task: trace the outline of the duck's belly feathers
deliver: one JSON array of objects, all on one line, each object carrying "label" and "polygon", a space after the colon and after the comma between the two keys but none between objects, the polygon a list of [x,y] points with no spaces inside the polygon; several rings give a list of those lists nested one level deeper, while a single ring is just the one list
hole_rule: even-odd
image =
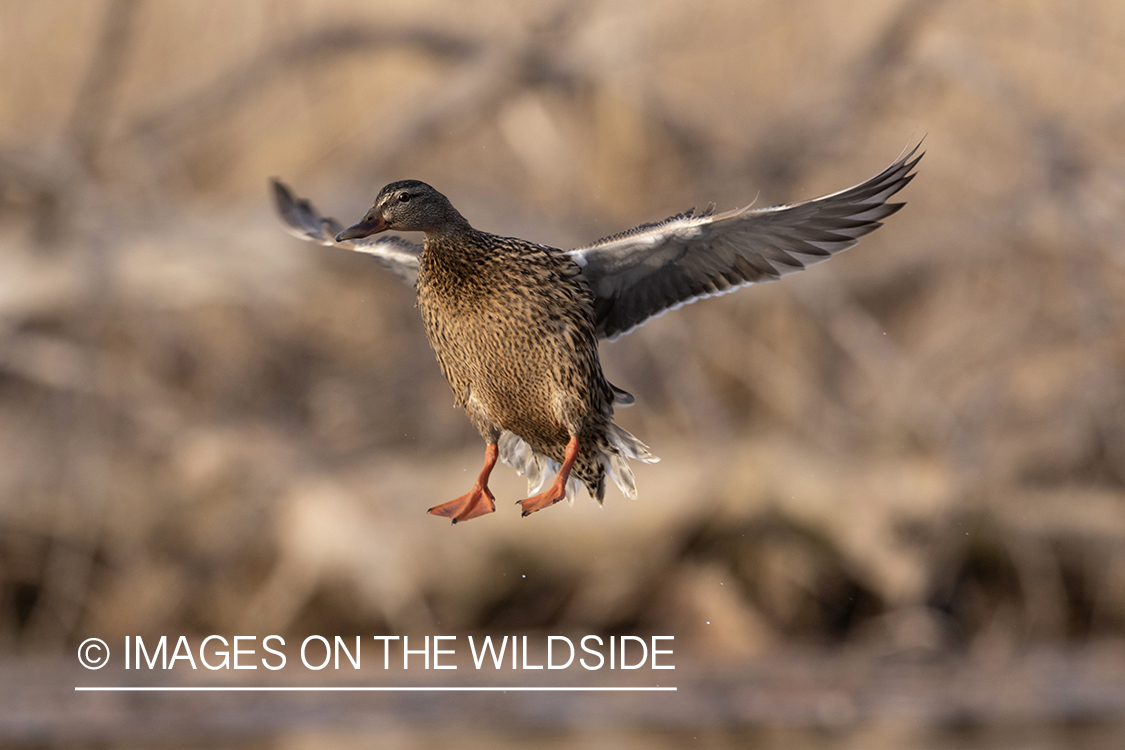
[{"label": "duck's belly feathers", "polygon": [[546,455],[560,454],[571,434],[583,434],[612,414],[612,393],[600,370],[589,289],[571,270],[547,257],[529,268],[509,267],[500,272],[486,266],[480,274],[461,274],[452,289],[440,273],[429,273],[423,262],[418,284],[419,304],[428,337],[457,400],[480,430],[488,426],[517,434]]}]

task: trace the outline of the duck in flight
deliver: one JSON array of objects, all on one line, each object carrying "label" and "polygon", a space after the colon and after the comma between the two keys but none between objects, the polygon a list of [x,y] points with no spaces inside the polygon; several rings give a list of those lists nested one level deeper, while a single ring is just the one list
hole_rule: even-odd
[{"label": "duck in flight", "polygon": [[[428,340],[460,406],[486,443],[484,466],[469,493],[427,511],[456,523],[494,512],[496,502],[487,481],[498,458],[528,478],[530,497],[518,502],[524,517],[566,499],[571,502],[582,485],[601,504],[608,475],[627,498],[638,495],[629,459],[650,463],[658,460],[643,443],[613,421],[614,406],[632,404],[633,396],[606,381],[599,360],[599,340],[614,340],[659,315],[702,298],[728,293],[747,285],[775,280],[850,248],[905,204],[886,202],[910,182],[920,157],[919,144],[877,175],[849,189],[807,201],[764,208],[749,207],[722,213],[688,211],[568,251],[476,230],[435,188],[414,179],[385,185],[364,217],[348,229],[319,214],[308,200],[298,198],[279,180],[272,181],[276,206],[288,232],[300,238],[371,254],[415,289]],[[421,245],[383,231],[425,233]]]}]

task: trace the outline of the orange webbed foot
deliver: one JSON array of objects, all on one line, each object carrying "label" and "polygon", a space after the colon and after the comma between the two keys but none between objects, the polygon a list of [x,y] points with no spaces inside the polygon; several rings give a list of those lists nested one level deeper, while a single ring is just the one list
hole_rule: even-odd
[{"label": "orange webbed foot", "polygon": [[566,494],[566,487],[570,472],[578,453],[579,445],[577,437],[572,437],[567,445],[563,463],[554,482],[550,488],[544,492],[517,502],[523,508],[522,517],[526,517],[532,513],[552,505],[563,499]]},{"label": "orange webbed foot", "polygon": [[451,518],[453,524],[469,520],[495,511],[495,498],[486,485],[475,484],[470,492],[452,501],[430,508],[427,512],[433,515]]},{"label": "orange webbed foot", "polygon": [[485,462],[481,472],[472,489],[467,493],[449,502],[430,508],[427,512],[433,515],[451,518],[453,524],[488,514],[495,510],[495,499],[488,487],[488,479],[498,457],[498,447],[496,443],[491,443],[486,446]]},{"label": "orange webbed foot", "polygon": [[546,491],[515,503],[522,507],[522,517],[526,517],[532,513],[550,506],[562,500],[565,496],[565,485],[561,486],[556,482]]}]

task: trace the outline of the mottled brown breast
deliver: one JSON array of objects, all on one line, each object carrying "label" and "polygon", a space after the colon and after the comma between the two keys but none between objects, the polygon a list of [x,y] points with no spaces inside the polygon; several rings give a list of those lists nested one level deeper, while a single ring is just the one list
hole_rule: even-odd
[{"label": "mottled brown breast", "polygon": [[480,408],[495,427],[512,431],[548,455],[560,454],[572,430],[580,432],[593,421],[603,420],[613,395],[600,370],[593,320],[592,294],[575,263],[559,251],[517,240],[475,232],[450,240],[427,240],[419,268],[418,297],[427,335],[459,404],[469,411]]}]

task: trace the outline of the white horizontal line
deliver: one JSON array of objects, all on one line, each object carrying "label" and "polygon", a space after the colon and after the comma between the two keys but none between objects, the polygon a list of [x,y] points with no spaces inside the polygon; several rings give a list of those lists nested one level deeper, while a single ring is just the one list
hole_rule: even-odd
[{"label": "white horizontal line", "polygon": [[677,687],[650,686],[630,687],[574,686],[553,687],[544,686],[394,686],[197,686],[77,686],[74,691],[85,692],[667,692],[676,691]]}]

